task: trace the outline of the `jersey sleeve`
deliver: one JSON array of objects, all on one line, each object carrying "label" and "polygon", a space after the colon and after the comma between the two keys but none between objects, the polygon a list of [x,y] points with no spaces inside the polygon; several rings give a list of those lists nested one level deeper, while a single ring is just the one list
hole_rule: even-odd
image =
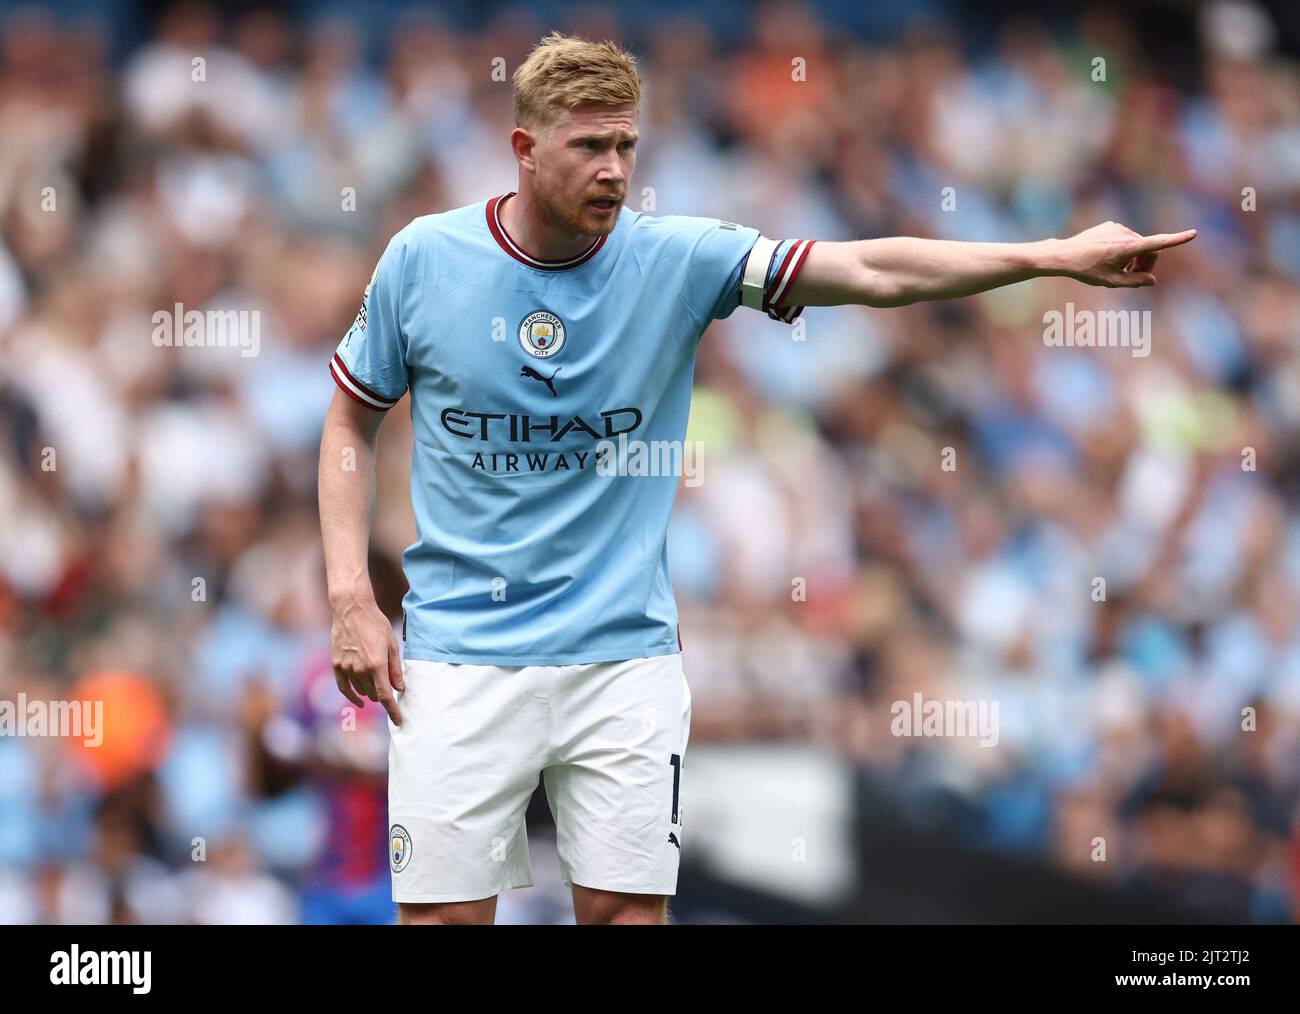
[{"label": "jersey sleeve", "polygon": [[400,399],[408,386],[407,339],[401,330],[399,308],[406,248],[396,237],[380,259],[365,290],[358,315],[338,346],[329,364],[329,370],[337,385],[353,399],[376,411],[387,411]]},{"label": "jersey sleeve", "polygon": [[715,219],[695,219],[699,226],[690,251],[686,301],[706,321],[728,318],[739,305],[764,311],[772,319],[788,323],[797,318],[804,308],[789,304],[788,294],[814,242],[807,240],[772,241],[754,229]]}]

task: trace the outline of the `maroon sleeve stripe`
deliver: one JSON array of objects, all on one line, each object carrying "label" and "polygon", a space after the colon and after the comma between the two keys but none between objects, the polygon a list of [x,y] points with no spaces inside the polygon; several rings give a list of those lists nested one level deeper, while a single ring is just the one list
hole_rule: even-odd
[{"label": "maroon sleeve stripe", "polygon": [[368,388],[356,381],[347,369],[340,357],[336,354],[329,364],[331,374],[339,388],[359,403],[378,411],[385,411],[397,404],[394,399],[384,398],[375,394]]},{"label": "maroon sleeve stripe", "polygon": [[374,391],[356,379],[349,370],[339,354],[335,353],[333,361],[345,377],[362,393],[368,395],[378,401],[395,404],[397,399],[387,397]]}]

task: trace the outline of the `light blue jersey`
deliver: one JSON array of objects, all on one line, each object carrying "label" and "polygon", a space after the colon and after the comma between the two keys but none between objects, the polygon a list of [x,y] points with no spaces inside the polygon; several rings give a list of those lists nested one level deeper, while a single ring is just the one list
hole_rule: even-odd
[{"label": "light blue jersey", "polygon": [[411,492],[418,536],[403,558],[407,577],[405,655],[413,659],[506,666],[582,664],[671,654],[681,649],[677,611],[668,570],[665,536],[680,477],[619,468],[618,448],[684,446],[698,341],[711,320],[728,317],[743,301],[789,323],[802,308],[782,305],[812,242],[766,240],[756,230],[711,218],[649,216],[622,207],[615,229],[578,256],[563,262],[540,262],[519,248],[501,226],[498,209],[509,195],[417,219],[392,238],[368,285],[361,310],[329,365],[335,380],[348,395],[379,412],[391,408],[409,388],[414,434]]}]

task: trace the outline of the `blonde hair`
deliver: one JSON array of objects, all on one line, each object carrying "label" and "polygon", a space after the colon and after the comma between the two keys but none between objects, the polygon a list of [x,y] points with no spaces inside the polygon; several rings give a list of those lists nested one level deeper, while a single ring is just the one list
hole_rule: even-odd
[{"label": "blonde hair", "polygon": [[598,103],[608,105],[640,104],[641,82],[636,69],[636,58],[612,41],[597,43],[553,31],[535,46],[513,75],[516,126],[524,127],[537,126],[547,130],[558,121],[562,112],[584,103]]}]

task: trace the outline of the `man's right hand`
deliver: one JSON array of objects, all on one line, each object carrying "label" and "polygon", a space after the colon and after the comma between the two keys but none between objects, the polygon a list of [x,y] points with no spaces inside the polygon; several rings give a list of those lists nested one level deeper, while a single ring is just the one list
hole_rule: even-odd
[{"label": "man's right hand", "polygon": [[359,707],[364,709],[364,697],[381,704],[395,725],[401,725],[401,717],[393,690],[404,691],[400,650],[391,625],[372,598],[333,604],[332,637],[332,662],[337,685],[344,696]]},{"label": "man's right hand", "polygon": [[1109,287],[1144,287],[1156,284],[1156,277],[1152,272],[1159,254],[1163,250],[1189,242],[1196,237],[1197,230],[1191,229],[1176,233],[1144,236],[1119,223],[1108,221],[1063,240],[1053,241],[1053,258],[1057,263],[1053,274],[1061,274],[1091,285]]}]

